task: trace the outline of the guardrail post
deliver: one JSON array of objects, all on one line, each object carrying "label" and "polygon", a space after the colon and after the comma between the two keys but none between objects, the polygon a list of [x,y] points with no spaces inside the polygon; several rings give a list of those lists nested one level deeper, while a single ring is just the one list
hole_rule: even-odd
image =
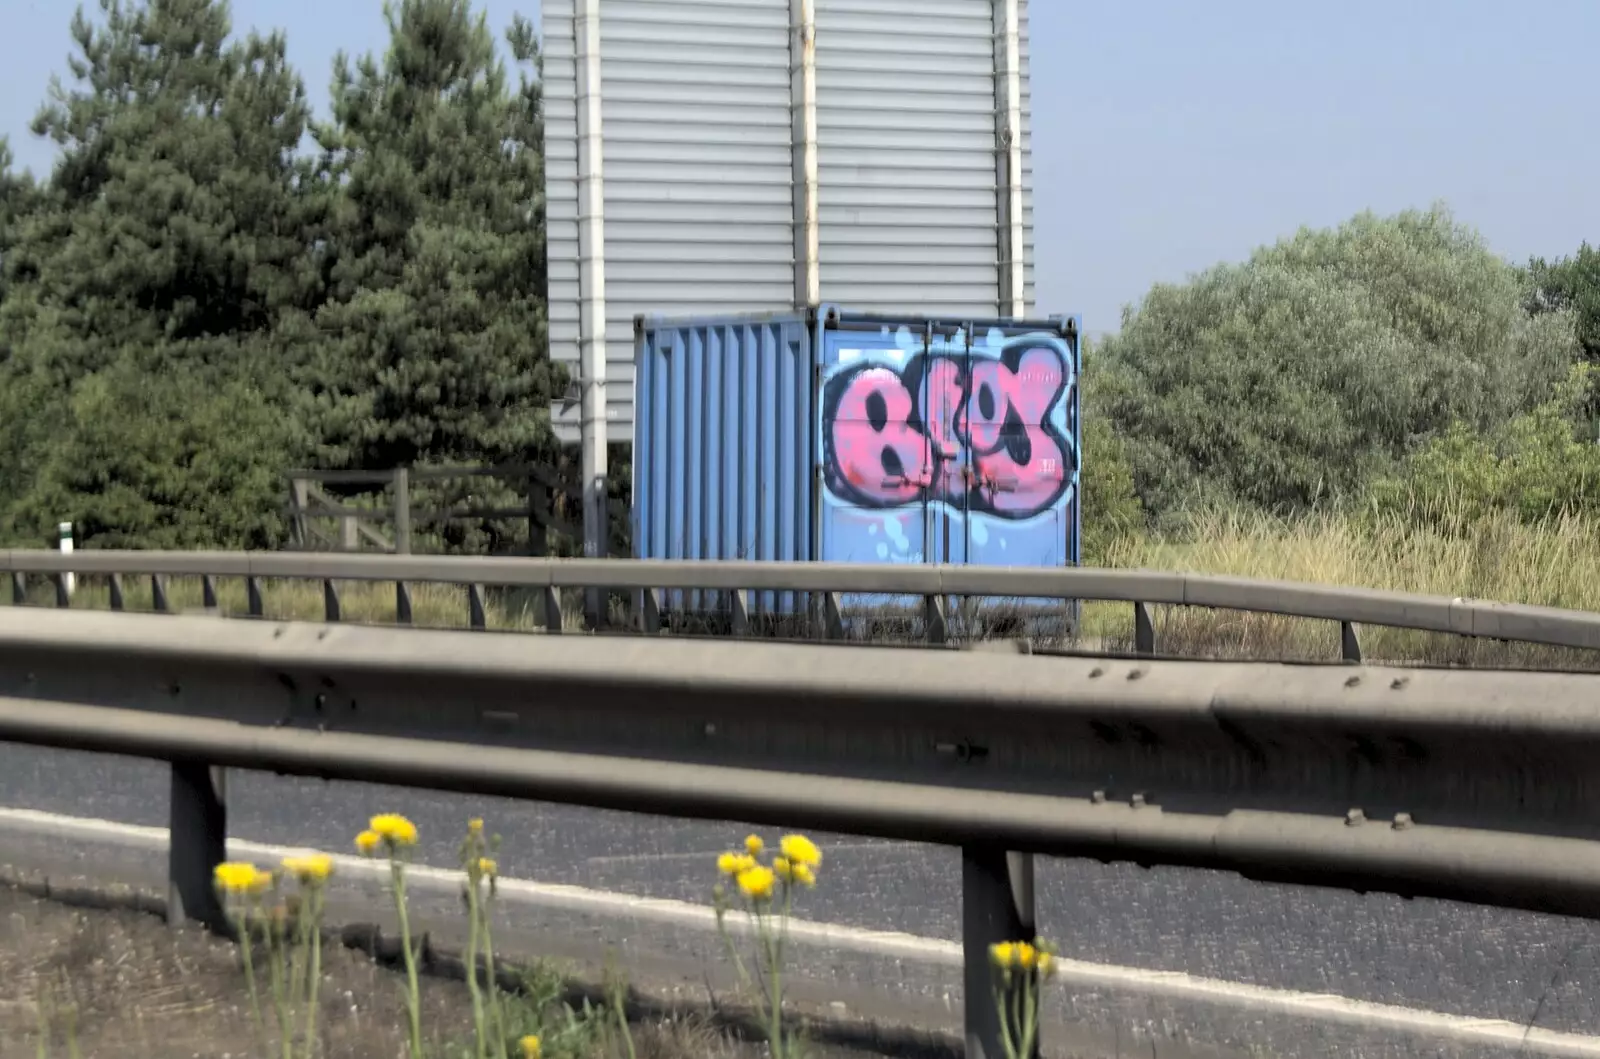
[{"label": "guardrail post", "polygon": [[160,613],[171,613],[171,607],[167,589],[167,578],[163,575],[157,574],[150,577],[153,609]]},{"label": "guardrail post", "polygon": [[12,571],[11,577],[12,603],[17,606],[26,605],[27,589],[27,580],[25,572]]},{"label": "guardrail post", "polygon": [[560,634],[562,630],[562,617],[560,591],[556,586],[545,586],[542,592],[542,599],[543,621],[545,632],[549,634]]},{"label": "guardrail post", "polygon": [[169,856],[168,921],[171,926],[193,921],[221,934],[227,930],[227,920],[215,887],[214,870],[226,857],[225,770],[194,761],[174,761],[171,766],[169,817]]},{"label": "guardrail post", "polygon": [[406,581],[397,581],[395,586],[396,590],[396,619],[398,624],[409,625],[413,623],[413,611],[411,594],[409,586]]},{"label": "guardrail post", "polygon": [[214,576],[207,574],[201,577],[202,587],[203,607],[207,609],[218,609],[218,598]]},{"label": "guardrail post", "polygon": [[964,1020],[967,1059],[1007,1059],[994,996],[994,973],[990,960],[990,947],[998,942],[1035,939],[1034,879],[1032,854],[1010,853],[998,847],[963,847],[962,852],[962,928],[964,975]]},{"label": "guardrail post", "polygon": [[823,592],[824,637],[828,640],[840,640],[844,638],[845,633],[842,615],[842,601],[841,594],[837,592]]},{"label": "guardrail post", "polygon": [[251,576],[246,578],[247,607],[249,615],[254,618],[263,618],[265,613],[261,582],[259,578]]},{"label": "guardrail post", "polygon": [[125,609],[125,601],[123,575],[114,573],[109,576],[109,604],[111,611],[120,612]]},{"label": "guardrail post", "polygon": [[331,623],[341,621],[342,610],[339,590],[337,582],[331,579],[323,581],[325,621]]},{"label": "guardrail post", "polygon": [[661,608],[661,592],[653,588],[636,589],[636,607],[640,632],[645,635],[658,635],[662,630]]},{"label": "guardrail post", "polygon": [[469,626],[474,629],[485,629],[487,625],[487,617],[485,593],[485,587],[481,584],[474,583],[468,585]]},{"label": "guardrail post", "polygon": [[1135,630],[1135,653],[1142,655],[1155,655],[1155,633],[1152,620],[1147,605],[1142,602],[1134,602]]},{"label": "guardrail post", "polygon": [[71,604],[72,588],[69,584],[68,579],[69,575],[64,573],[56,573],[52,579],[55,585],[55,602],[57,607],[63,609],[69,608]]},{"label": "guardrail post", "polygon": [[729,593],[731,612],[731,630],[733,635],[737,637],[747,636],[749,632],[749,591],[745,589],[736,589]]},{"label": "guardrail post", "polygon": [[1340,622],[1342,658],[1345,662],[1358,664],[1363,661],[1362,650],[1357,629],[1354,623],[1349,621]]},{"label": "guardrail post", "polygon": [[926,642],[933,644],[944,644],[948,637],[947,604],[944,595],[929,595],[924,598],[925,635]]}]

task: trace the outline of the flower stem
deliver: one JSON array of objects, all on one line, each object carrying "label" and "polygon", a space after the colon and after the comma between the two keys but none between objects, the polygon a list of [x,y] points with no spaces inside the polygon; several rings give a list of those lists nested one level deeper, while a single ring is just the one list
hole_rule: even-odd
[{"label": "flower stem", "polygon": [[253,1019],[264,1047],[268,1040],[260,1000],[259,992],[254,973],[253,953],[251,943],[251,929],[247,909],[236,915],[235,920],[239,934],[244,975],[251,1002]]},{"label": "flower stem", "polygon": [[391,871],[401,935],[403,956],[407,975],[407,996],[409,1023],[409,1046],[412,1059],[424,1059],[420,1018],[420,995],[416,961],[412,946],[406,898],[403,865],[397,857],[391,856]]},{"label": "flower stem", "polygon": [[498,986],[498,977],[491,928],[491,899],[486,895],[484,900],[479,903],[478,910],[486,971],[486,992],[490,1024],[496,1036],[496,1055],[503,1055],[508,1036],[508,1027],[504,1011],[504,1004]]},{"label": "flower stem", "polygon": [[479,983],[479,958],[480,947],[477,884],[469,869],[466,894],[469,914],[469,931],[467,955],[468,985],[472,1008],[476,1039],[476,1054],[479,1059],[486,1059],[488,1047],[484,1006]]},{"label": "flower stem", "polygon": [[322,888],[319,884],[310,892],[311,921],[308,927],[310,947],[310,963],[307,987],[307,1004],[305,1038],[305,1059],[314,1059],[317,1045],[316,1026],[321,979],[321,923],[324,897]]}]

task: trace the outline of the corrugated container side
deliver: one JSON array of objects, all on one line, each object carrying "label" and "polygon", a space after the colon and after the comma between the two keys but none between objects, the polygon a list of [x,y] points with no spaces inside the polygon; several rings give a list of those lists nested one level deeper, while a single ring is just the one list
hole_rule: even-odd
[{"label": "corrugated container side", "polygon": [[[635,427],[633,533],[635,557],[652,559],[802,561],[813,559],[811,469],[813,416],[814,344],[808,312],[691,319],[641,319],[636,326],[636,368],[640,398]],[[719,608],[727,604],[710,593],[674,593],[666,603],[673,608]],[[793,593],[763,593],[751,600],[752,610],[787,612],[793,608]]]}]

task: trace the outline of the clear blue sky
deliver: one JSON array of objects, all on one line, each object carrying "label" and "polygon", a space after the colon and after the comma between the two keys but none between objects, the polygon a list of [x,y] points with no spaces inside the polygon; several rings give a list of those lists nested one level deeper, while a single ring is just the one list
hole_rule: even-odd
[{"label": "clear blue sky", "polygon": [[[1236,259],[1304,224],[1331,225],[1365,208],[1388,212],[1444,199],[1508,258],[1570,253],[1583,239],[1600,243],[1600,91],[1592,49],[1600,37],[1600,0],[1345,0],[1336,4],[1263,0],[1124,0],[1091,4],[1073,0],[1032,0],[1039,310],[1083,313],[1089,331],[1115,330],[1123,306],[1140,298],[1153,281],[1175,281],[1220,260]],[[65,0],[0,0],[0,127],[22,163],[42,173],[53,151],[26,131],[52,72],[64,69],[71,5]],[[333,53],[383,48],[381,0],[234,0],[235,25],[286,28],[292,56],[319,107],[325,103]],[[537,18],[537,0],[479,0],[494,25],[504,26],[516,10]]]}]

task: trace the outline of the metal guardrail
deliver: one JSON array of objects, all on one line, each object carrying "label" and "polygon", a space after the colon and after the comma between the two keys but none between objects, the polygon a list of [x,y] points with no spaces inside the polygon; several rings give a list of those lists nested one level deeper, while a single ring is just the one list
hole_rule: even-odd
[{"label": "metal guardrail", "polygon": [[[531,799],[695,818],[742,821],[946,844],[962,848],[966,1015],[975,1053],[995,1057],[986,947],[1033,929],[1031,853],[1233,871],[1255,879],[1434,897],[1600,918],[1600,787],[1591,779],[1600,744],[1600,675],[971,654],[919,649],[689,639],[494,637],[477,633],[0,607],[0,740],[153,758],[171,763],[171,909],[179,916],[221,923],[209,872],[223,855],[227,817],[219,766]],[[350,559],[306,567],[304,557],[239,568],[205,557],[213,573],[278,577],[289,568],[348,576]],[[377,559],[381,576],[425,580],[418,560]],[[612,583],[680,574],[633,564]],[[469,559],[435,566],[437,579],[459,577]],[[478,565],[469,572],[494,582],[514,568]],[[585,584],[555,566],[537,575]],[[956,582],[992,594],[993,582]]]},{"label": "metal guardrail", "polygon": [[487,625],[484,585],[521,587],[540,591],[542,625],[547,632],[561,632],[559,590],[567,587],[633,590],[638,624],[644,632],[660,631],[663,592],[705,590],[727,597],[735,634],[748,631],[752,592],[797,592],[818,598],[829,638],[843,636],[843,594],[919,595],[924,601],[926,639],[939,644],[948,638],[947,608],[950,597],[991,597],[1129,602],[1134,608],[1136,653],[1154,655],[1157,647],[1150,606],[1173,605],[1249,611],[1339,622],[1344,661],[1362,661],[1358,626],[1376,625],[1571,648],[1600,649],[1600,614],[1436,596],[1210,575],[1114,569],[627,560],[484,558],[169,552],[78,552],[69,556],[46,550],[0,551],[0,571],[10,572],[14,601],[23,600],[29,574],[55,577],[59,604],[67,602],[62,573],[110,575],[112,609],[121,609],[123,575],[150,576],[157,610],[166,609],[165,577],[192,577],[202,580],[207,605],[214,605],[217,578],[244,578],[252,616],[265,614],[259,583],[267,579],[303,579],[323,582],[326,618],[337,621],[341,615],[338,581],[395,582],[397,615],[402,624],[412,620],[409,584],[444,583],[466,585],[470,625]]}]

